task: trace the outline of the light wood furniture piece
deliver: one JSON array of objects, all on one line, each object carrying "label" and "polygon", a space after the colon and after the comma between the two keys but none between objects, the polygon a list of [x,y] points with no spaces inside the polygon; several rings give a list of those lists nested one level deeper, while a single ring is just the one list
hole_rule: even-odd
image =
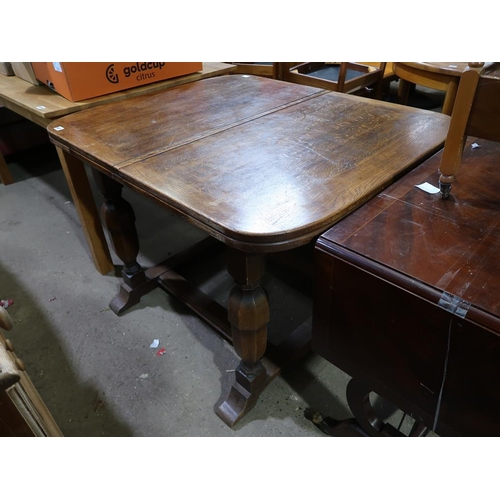
[{"label": "light wood furniture piece", "polygon": [[[17,77],[0,75],[0,105],[4,106],[33,122],[43,127],[49,125],[54,119],[83,110],[113,102],[124,100],[211,77],[231,73],[235,66],[221,63],[204,62],[202,71],[140,87],[79,102],[70,102],[44,85],[34,86]],[[101,226],[83,163],[73,158],[71,169],[67,168],[64,161],[62,165],[73,199],[92,258],[97,269],[102,275],[112,272],[114,268],[107,243]],[[0,179],[5,184],[9,184],[13,180],[2,155],[0,153]]]},{"label": "light wood furniture piece", "polygon": [[234,74],[244,74],[260,76],[272,78],[278,78],[278,63],[274,62],[231,62],[235,67]]},{"label": "light wood furniture piece", "polygon": [[[349,384],[347,397],[357,425],[368,435],[401,435],[375,412],[369,401],[369,392],[375,392],[415,419],[417,423],[416,433],[422,435],[429,429],[442,436],[500,436],[500,366],[498,359],[500,348],[500,261],[497,254],[500,241],[498,210],[500,183],[498,164],[500,144],[483,140],[479,149],[469,148],[475,138],[471,138],[463,155],[463,173],[454,183],[455,203],[444,203],[439,194],[430,194],[414,187],[425,182],[434,184],[442,155],[441,151],[334,226],[317,239],[312,349],[353,377]],[[324,431],[335,435],[349,427],[353,431],[356,425],[329,417],[320,422]]]},{"label": "light wood furniture piece", "polygon": [[[419,85],[437,90],[446,92],[442,110],[444,114],[451,115],[453,108],[461,75],[467,66],[467,62],[393,62],[393,71],[400,80],[398,91],[398,99],[401,104],[406,104],[408,100],[411,84]],[[490,68],[494,63],[485,63],[485,69]]]},{"label": "light wood furniture piece", "polygon": [[[483,63],[474,63],[470,62],[462,74],[457,93],[456,104],[454,108],[440,166],[439,186],[443,198],[448,198],[455,175],[461,164],[464,145],[468,136],[472,136],[500,142],[500,70],[494,71],[490,68],[488,73]],[[488,173],[484,177],[488,183]]]},{"label": "light wood furniture piece", "polygon": [[321,62],[306,62],[302,63],[279,63],[278,73],[278,78],[282,80],[305,85],[308,85],[333,91],[341,92],[359,95],[367,95],[371,94],[377,98],[381,98],[382,86],[382,82],[386,66],[386,62],[380,63],[376,66],[369,66],[362,63],[352,62],[338,62],[333,63]]},{"label": "light wood furniture piece", "polygon": [[[256,76],[231,75],[208,79],[157,93],[91,109],[56,120],[48,128],[50,139],[57,146],[66,168],[71,169],[74,159],[88,162],[92,167],[105,199],[101,213],[117,254],[124,263],[122,288],[109,307],[117,313],[138,302],[141,296],[159,286],[178,296],[228,340],[241,359],[230,394],[216,412],[231,427],[254,406],[260,393],[279,372],[278,358],[286,351],[293,352],[292,345],[307,346],[308,338],[291,336],[277,346],[268,346],[269,301],[261,283],[265,272],[266,255],[302,247],[325,230],[441,147],[449,125],[449,118],[439,114]],[[137,262],[139,246],[132,207],[120,195],[124,183],[205,231],[211,238],[195,247],[199,259],[212,241],[222,242],[227,250],[228,270],[234,281],[226,310],[191,285],[175,271],[176,266],[186,255],[176,256],[151,269],[143,270]]]},{"label": "light wood furniture piece", "polygon": [[[394,72],[393,66],[393,62],[386,62],[385,64],[385,68],[383,74],[383,81],[387,83],[397,78]],[[373,67],[380,67],[381,63],[379,62],[359,62],[359,65],[360,64]]]},{"label": "light wood furniture piece", "polygon": [[59,437],[63,435],[27,374],[23,363],[15,354],[11,341],[5,338],[3,332],[11,330],[13,325],[10,316],[6,310],[0,306],[0,437]]}]

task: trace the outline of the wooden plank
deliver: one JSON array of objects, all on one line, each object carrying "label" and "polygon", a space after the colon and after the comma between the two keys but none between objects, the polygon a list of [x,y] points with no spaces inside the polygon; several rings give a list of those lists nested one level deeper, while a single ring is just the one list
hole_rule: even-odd
[{"label": "wooden plank", "polygon": [[[46,122],[65,115],[106,103],[122,100],[132,96],[141,95],[207,78],[231,73],[236,69],[234,65],[215,62],[203,62],[203,71],[127,90],[78,102],[71,102],[44,85],[35,86],[17,77],[0,75],[0,102],[22,116],[38,123],[37,119]],[[15,110],[8,104],[15,104]]]}]

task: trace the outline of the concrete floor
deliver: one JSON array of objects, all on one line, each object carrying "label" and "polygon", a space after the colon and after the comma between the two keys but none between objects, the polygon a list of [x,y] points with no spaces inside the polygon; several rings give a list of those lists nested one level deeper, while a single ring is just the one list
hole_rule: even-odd
[{"label": "concrete floor", "polygon": [[[8,310],[15,324],[9,335],[32,380],[65,436],[282,436],[325,437],[306,417],[303,412],[309,408],[339,419],[351,417],[345,401],[345,389],[349,376],[312,353],[274,380],[262,394],[255,408],[231,430],[213,412],[229,391],[238,359],[231,346],[180,302],[158,288],[118,318],[107,306],[117,291],[120,279],[113,275],[102,276],[94,268],[69,191],[53,147],[49,144],[6,157],[16,183],[8,186],[0,185],[0,299],[13,299],[14,303]],[[139,262],[147,267],[202,237],[202,233],[160,207],[125,188],[124,196],[134,207],[141,246]],[[271,331],[283,334],[311,315],[310,291],[289,280],[279,267],[270,265],[265,285],[269,293],[272,313]],[[232,282],[218,260],[214,258],[214,272],[203,276],[200,286],[224,302]],[[374,403],[396,426],[402,414],[376,396]],[[158,349],[149,348],[154,339],[160,340]],[[159,348],[166,348],[165,356],[155,355]],[[411,419],[407,418],[403,427],[409,428]],[[98,202],[103,198],[95,191]]]}]

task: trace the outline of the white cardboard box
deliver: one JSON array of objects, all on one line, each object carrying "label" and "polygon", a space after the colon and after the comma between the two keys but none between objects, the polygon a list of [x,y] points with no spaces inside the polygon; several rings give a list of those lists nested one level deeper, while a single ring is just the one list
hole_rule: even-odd
[{"label": "white cardboard box", "polygon": [[24,80],[35,85],[40,85],[40,83],[37,79],[34,72],[30,62],[10,62],[15,75]]},{"label": "white cardboard box", "polygon": [[14,75],[14,71],[13,70],[10,62],[0,62],[0,74],[7,75],[5,76],[10,76]]}]

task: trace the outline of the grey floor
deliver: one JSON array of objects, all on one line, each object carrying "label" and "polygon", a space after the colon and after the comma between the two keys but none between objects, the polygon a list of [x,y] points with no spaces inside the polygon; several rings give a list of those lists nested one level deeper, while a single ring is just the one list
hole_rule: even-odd
[{"label": "grey floor", "polygon": [[[118,317],[107,306],[117,291],[120,279],[112,274],[103,277],[94,268],[68,188],[51,144],[6,157],[16,182],[8,186],[0,185],[0,299],[13,299],[14,304],[8,309],[15,327],[8,333],[32,380],[65,436],[277,436],[326,437],[303,414],[308,408],[339,419],[351,417],[345,401],[345,388],[350,377],[312,352],[274,380],[262,394],[255,408],[231,430],[213,413],[230,389],[238,359],[232,348],[184,305],[160,289],[151,292],[136,306]],[[135,210],[141,247],[139,261],[146,267],[202,238],[202,233],[158,206],[125,188],[124,194]],[[272,316],[270,331],[280,334],[291,330],[310,316],[312,306],[308,287],[290,280],[289,275],[278,266],[270,265],[265,284],[270,296]],[[224,303],[231,283],[219,258],[214,258],[209,272],[198,273],[201,287]],[[373,401],[395,427],[400,422],[402,413],[375,395]],[[161,341],[157,349],[149,347],[155,338]],[[163,356],[156,355],[159,348],[166,348]],[[411,419],[406,419],[402,429],[408,428]]]}]

